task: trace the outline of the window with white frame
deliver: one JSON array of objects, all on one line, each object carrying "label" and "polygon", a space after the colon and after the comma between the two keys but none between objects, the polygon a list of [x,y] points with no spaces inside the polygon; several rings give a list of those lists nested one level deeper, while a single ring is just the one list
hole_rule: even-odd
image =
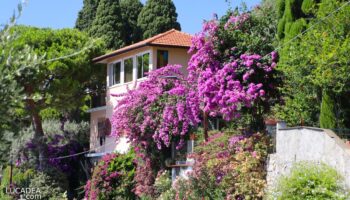
[{"label": "window with white frame", "polygon": [[148,72],[149,72],[150,58],[150,53],[146,53],[138,55],[136,60],[137,60],[137,76],[138,80],[140,78],[146,77]]},{"label": "window with white frame", "polygon": [[111,64],[109,69],[110,73],[109,73],[110,75],[109,86],[113,86],[113,85],[121,83],[121,62],[117,62],[112,64]]},{"label": "window with white frame", "polygon": [[133,81],[133,58],[131,57],[132,58],[125,59],[124,62],[124,83],[127,83]]}]

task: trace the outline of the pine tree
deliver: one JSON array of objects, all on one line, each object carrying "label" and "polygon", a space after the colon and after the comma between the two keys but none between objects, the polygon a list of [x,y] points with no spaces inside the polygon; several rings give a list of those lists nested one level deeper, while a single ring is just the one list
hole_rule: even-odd
[{"label": "pine tree", "polygon": [[93,22],[89,34],[94,37],[98,37],[103,39],[105,41],[107,48],[113,49],[117,49],[125,45],[124,39],[125,37],[125,33],[119,0],[100,0],[96,13],[96,17]]},{"label": "pine tree", "polygon": [[98,7],[99,0],[84,0],[83,4],[83,8],[79,11],[77,20],[76,21],[75,28],[76,28],[82,31],[87,31],[91,28],[93,20],[95,19],[97,7]]},{"label": "pine tree", "polygon": [[323,128],[336,128],[337,124],[336,121],[337,123],[335,112],[335,102],[331,94],[330,96],[330,92],[324,90],[322,94],[322,100],[320,114],[320,127]]},{"label": "pine tree", "polygon": [[138,0],[121,0],[120,5],[122,13],[121,12],[124,24],[125,36],[124,41],[126,45],[127,45],[140,41],[142,37],[142,34],[140,29],[137,24],[138,17],[141,11],[143,6],[141,2]]},{"label": "pine tree", "polygon": [[138,25],[141,29],[143,33],[143,37],[144,39],[169,30],[173,28],[178,29],[176,30],[181,30],[180,24],[177,21],[177,15],[175,6],[171,0],[148,0],[142,10],[138,18]]}]

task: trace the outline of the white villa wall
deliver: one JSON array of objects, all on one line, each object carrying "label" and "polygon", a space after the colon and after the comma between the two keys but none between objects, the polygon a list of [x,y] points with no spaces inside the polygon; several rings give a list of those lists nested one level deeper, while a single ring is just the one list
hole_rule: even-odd
[{"label": "white villa wall", "polygon": [[[121,153],[126,152],[129,148],[126,138],[122,138],[118,141],[116,141],[116,138],[112,136],[107,136],[105,143],[102,147],[99,147],[99,140],[97,137],[97,124],[98,118],[105,117],[111,119],[114,109],[117,104],[119,98],[111,96],[111,94],[122,94],[126,92],[128,87],[131,89],[138,86],[136,85],[145,80],[145,78],[137,79],[136,66],[136,57],[134,60],[133,81],[128,83],[122,83],[111,86],[109,86],[110,76],[108,68],[110,64],[145,52],[149,52],[151,57],[150,62],[150,70],[154,70],[156,68],[157,58],[157,49],[169,51],[169,56],[168,60],[169,64],[179,64],[184,66],[184,72],[186,72],[187,64],[191,56],[187,53],[187,49],[179,48],[158,47],[146,46],[112,57],[107,60],[107,74],[106,78],[107,82],[106,105],[106,109],[102,111],[95,112],[91,112],[90,139],[90,149],[99,148],[95,151],[99,153],[108,152],[112,152],[116,151]],[[123,70],[121,76],[123,78]]]},{"label": "white villa wall", "polygon": [[346,185],[350,188],[350,148],[335,134],[331,130],[305,127],[285,128],[281,128],[277,127],[276,142],[276,153],[269,155],[268,170],[267,179],[268,187],[273,187],[278,179],[279,176],[288,174],[294,163],[304,161],[322,162],[329,165],[334,168],[344,177]]}]

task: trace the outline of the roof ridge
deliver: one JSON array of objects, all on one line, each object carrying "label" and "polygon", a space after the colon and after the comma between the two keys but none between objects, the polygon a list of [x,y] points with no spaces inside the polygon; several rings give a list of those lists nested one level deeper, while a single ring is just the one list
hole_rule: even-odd
[{"label": "roof ridge", "polygon": [[164,36],[169,34],[177,30],[173,28],[174,29],[171,29],[163,33],[158,34],[150,38],[149,38],[145,40],[150,40],[145,43],[152,42],[157,39]]}]

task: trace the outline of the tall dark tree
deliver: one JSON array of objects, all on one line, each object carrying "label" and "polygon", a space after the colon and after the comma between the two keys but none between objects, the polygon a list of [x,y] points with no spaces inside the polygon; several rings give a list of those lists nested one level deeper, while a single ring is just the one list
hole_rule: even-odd
[{"label": "tall dark tree", "polygon": [[337,127],[336,121],[337,121],[336,115],[335,112],[335,106],[336,102],[334,101],[334,97],[331,97],[330,92],[325,90],[324,89],[322,96],[322,101],[320,113],[320,127],[323,128],[333,128]]},{"label": "tall dark tree", "polygon": [[181,31],[181,26],[177,21],[177,17],[176,8],[172,0],[148,0],[142,10],[138,18],[138,25],[141,29],[143,33],[143,37],[144,39],[166,31],[170,29],[174,28]]},{"label": "tall dark tree", "polygon": [[121,13],[120,0],[100,0],[96,13],[96,17],[93,22],[92,26],[89,32],[91,36],[101,38],[105,41],[107,48],[113,49],[117,49],[125,45],[124,39],[125,37],[125,33],[122,15]]},{"label": "tall dark tree", "polygon": [[83,3],[83,8],[79,11],[77,20],[76,21],[75,28],[76,28],[82,31],[88,31],[91,27],[94,19],[95,19],[97,7],[98,7],[99,0],[84,0]]},{"label": "tall dark tree", "polygon": [[277,0],[278,13],[277,14],[279,18],[278,29],[278,36],[280,39],[287,38],[291,38],[295,36],[305,29],[310,19],[314,17],[314,11],[317,10],[318,4],[321,0]]},{"label": "tall dark tree", "polygon": [[137,24],[138,17],[141,11],[143,6],[141,2],[138,0],[121,0],[120,4],[122,13],[122,16],[124,24],[125,36],[124,41],[126,45],[127,45],[140,41],[142,37],[142,34],[140,29]]}]

